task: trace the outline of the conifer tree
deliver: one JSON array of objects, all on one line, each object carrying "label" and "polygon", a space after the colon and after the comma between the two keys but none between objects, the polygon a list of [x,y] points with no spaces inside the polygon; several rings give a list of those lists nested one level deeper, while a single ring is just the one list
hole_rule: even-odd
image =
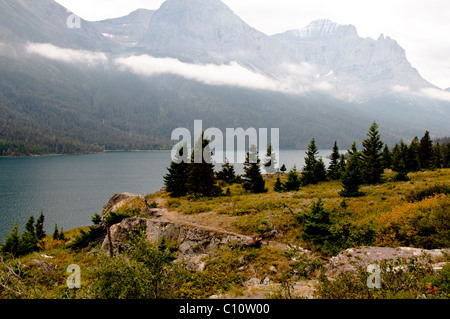
[{"label": "conifer tree", "polygon": [[419,141],[417,137],[415,137],[411,142],[410,146],[408,148],[406,158],[405,167],[407,171],[415,172],[416,171],[420,170],[421,164],[420,165],[419,153],[420,145]]},{"label": "conifer tree", "polygon": [[[408,147],[404,142],[402,138],[399,143],[401,144],[396,144],[393,149],[392,154],[392,169],[397,172],[398,172],[402,169],[407,169],[406,163],[408,163]],[[405,166],[405,168],[401,167],[399,166]],[[403,164],[401,164],[401,161],[403,161]]]},{"label": "conifer tree", "polygon": [[346,158],[344,154],[341,154],[340,157],[340,159],[338,163],[337,168],[336,170],[339,177],[339,179],[340,179],[345,169],[346,163]]},{"label": "conifer tree", "polygon": [[397,169],[397,173],[395,176],[395,181],[409,181],[409,177],[407,176],[408,172],[408,170],[405,164],[403,159],[400,159]]},{"label": "conifer tree", "polygon": [[231,165],[227,158],[224,164],[222,164],[222,170],[215,175],[217,175],[217,179],[222,180],[228,183],[234,183],[236,180],[236,174],[233,165]]},{"label": "conifer tree", "polygon": [[57,224],[55,224],[53,235],[54,236],[52,236],[54,240],[59,240],[59,235],[60,237],[58,229]]},{"label": "conifer tree", "polygon": [[7,253],[12,255],[13,256],[18,256],[19,254],[20,245],[19,230],[19,226],[17,220],[14,224],[13,228],[9,233],[8,238],[7,236],[4,242],[5,243],[1,246],[2,252],[3,254]]},{"label": "conifer tree", "polygon": [[[214,166],[212,158],[212,152],[209,146],[210,140],[205,136],[203,131],[202,134],[196,142],[191,157],[191,163],[189,166],[189,171],[187,183],[187,187],[188,193],[209,197],[218,196],[221,192],[221,188],[216,185],[216,175],[214,170]],[[201,161],[195,163],[196,154],[201,157]]]},{"label": "conifer tree", "polygon": [[280,169],[281,172],[284,173],[288,170],[287,169],[285,165],[286,164],[283,164]]},{"label": "conifer tree", "polygon": [[443,149],[440,144],[441,143],[437,143],[437,144],[433,146],[433,153],[432,157],[431,166],[433,168],[442,168],[443,166],[443,157],[444,157],[443,153]]},{"label": "conifer tree", "polygon": [[276,168],[277,160],[276,155],[273,151],[272,149],[272,145],[271,143],[267,149],[266,155],[266,159],[264,163],[263,162],[264,167],[264,171],[265,170],[267,174],[272,174],[276,172]]},{"label": "conifer tree", "polygon": [[44,222],[45,218],[42,209],[40,215],[36,221],[35,229],[36,233],[36,236],[38,240],[42,240],[46,235],[44,228]]},{"label": "conifer tree", "polygon": [[277,192],[281,192],[285,191],[283,184],[281,181],[280,177],[277,177],[276,182],[274,185],[274,191]]},{"label": "conifer tree", "polygon": [[383,146],[378,130],[378,126],[375,121],[370,127],[367,136],[369,137],[362,142],[363,148],[362,152],[363,174],[364,181],[368,184],[375,184],[380,183],[383,172],[383,168],[382,157],[381,153]]},{"label": "conifer tree", "polygon": [[247,154],[245,163],[244,164],[244,169],[245,173],[243,177],[244,182],[243,184],[243,188],[248,191],[255,193],[263,193],[268,191],[265,187],[265,182],[261,173],[260,168],[260,160],[258,157],[258,153],[255,145],[251,145]]},{"label": "conifer tree", "polygon": [[445,145],[443,152],[443,167],[446,168],[450,168],[450,143],[449,143]]},{"label": "conifer tree", "polygon": [[304,216],[303,221],[303,226],[302,239],[311,243],[318,248],[322,248],[323,244],[324,246],[330,238],[330,227],[332,226],[332,222],[330,218],[330,212],[324,209],[324,205],[322,199],[319,199],[317,202],[313,203],[309,213]]},{"label": "conifer tree", "polygon": [[287,175],[287,180],[284,184],[283,186],[284,190],[289,191],[297,191],[299,190],[301,185],[301,180],[300,180],[295,164],[294,166],[289,172]]},{"label": "conifer tree", "polygon": [[433,148],[433,144],[428,131],[426,131],[424,135],[420,141],[419,150],[419,158],[422,170],[423,169],[430,169],[432,165]]},{"label": "conifer tree", "polygon": [[337,145],[337,141],[335,141],[334,144],[331,155],[330,162],[328,169],[328,177],[333,180],[336,180],[340,178],[339,173],[339,162],[340,158],[339,149]]},{"label": "conifer tree", "polygon": [[19,253],[22,255],[27,254],[35,250],[36,250],[38,240],[36,235],[34,223],[35,221],[34,216],[30,216],[25,226],[25,230],[26,230],[20,237],[20,246]]},{"label": "conifer tree", "polygon": [[391,169],[392,167],[392,158],[391,153],[387,144],[385,144],[382,153],[382,165],[384,169]]},{"label": "conifer tree", "polygon": [[305,159],[305,164],[303,168],[301,180],[303,185],[316,184],[320,181],[324,180],[326,176],[325,166],[322,160],[317,160],[318,150],[315,143],[315,139],[313,138],[308,146],[308,149],[306,153],[307,157]]},{"label": "conifer tree", "polygon": [[348,151],[350,156],[346,164],[345,169],[341,177],[341,182],[344,189],[339,193],[343,197],[356,197],[364,195],[363,193],[359,192],[359,188],[363,181],[362,171],[361,170],[362,166],[361,153],[357,150],[355,141],[352,146],[352,149]]},{"label": "conifer tree", "polygon": [[186,195],[188,191],[187,184],[189,164],[187,160],[187,145],[186,143],[177,150],[175,156],[174,161],[172,161],[170,166],[167,168],[168,172],[164,177],[164,183],[167,192],[169,192],[171,197],[181,197]]}]

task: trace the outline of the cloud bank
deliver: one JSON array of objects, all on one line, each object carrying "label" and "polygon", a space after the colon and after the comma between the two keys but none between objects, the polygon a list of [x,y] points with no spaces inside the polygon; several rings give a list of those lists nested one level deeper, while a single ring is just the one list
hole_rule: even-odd
[{"label": "cloud bank", "polygon": [[416,91],[411,89],[409,86],[396,85],[391,88],[393,92],[413,95],[421,97],[431,98],[432,99],[441,101],[450,102],[450,92],[436,88],[431,87],[429,88],[423,88],[419,90]]},{"label": "cloud bank", "polygon": [[48,59],[53,60],[69,63],[79,63],[91,65],[98,64],[103,64],[107,62],[108,58],[105,53],[99,52],[93,52],[82,50],[78,50],[62,48],[53,45],[49,43],[28,43],[25,48],[28,53],[32,54],[36,54]]},{"label": "cloud bank", "polygon": [[173,58],[155,58],[148,55],[141,55],[115,59],[115,63],[123,70],[127,70],[139,75],[150,76],[165,74],[171,74],[183,77],[192,80],[211,85],[227,85],[250,88],[268,90],[279,90],[278,85],[275,81],[261,74],[249,70],[234,62],[219,65],[213,64],[195,64],[185,63]]},{"label": "cloud bank", "polygon": [[283,74],[276,78],[270,77],[243,67],[236,62],[218,65],[214,64],[197,64],[185,63],[173,58],[157,58],[147,55],[142,55],[116,59],[115,62],[121,69],[145,76],[150,76],[162,74],[172,74],[210,85],[226,85],[254,89],[277,91],[286,93],[303,94],[312,91],[329,92],[334,88],[329,82],[319,75],[316,67],[305,62],[297,65],[287,64],[282,65]]},{"label": "cloud bank", "polygon": [[200,82],[205,84],[218,86],[225,85],[253,89],[266,90],[296,94],[302,94],[312,91],[328,92],[333,88],[331,84],[318,75],[317,66],[304,62],[297,65],[289,64],[284,64],[280,66],[281,73],[277,78],[268,76],[253,70],[248,69],[235,62],[231,62],[227,64],[201,64],[185,63],[173,58],[157,58],[147,55],[133,56],[111,59],[105,53],[61,48],[49,43],[28,43],[25,47],[27,54],[35,54],[48,59],[67,63],[85,65],[110,65],[124,71],[145,76],[154,76],[164,74],[171,74]]}]

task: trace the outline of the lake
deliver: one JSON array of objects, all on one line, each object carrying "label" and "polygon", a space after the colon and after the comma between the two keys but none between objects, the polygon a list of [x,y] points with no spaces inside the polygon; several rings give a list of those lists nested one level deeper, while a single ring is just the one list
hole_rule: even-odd
[{"label": "lake", "polygon": [[[103,206],[115,193],[128,192],[138,194],[148,194],[156,192],[163,187],[163,177],[166,173],[171,160],[170,151],[150,151],[148,152],[108,152],[100,154],[33,157],[27,158],[0,158],[0,242],[2,243],[17,220],[22,231],[27,220],[32,214],[36,219],[42,210],[45,217],[45,229],[48,234],[52,234],[56,224],[65,230],[81,226],[92,225],[91,218],[95,213],[101,214]],[[285,164],[289,171],[295,164],[300,171],[304,164],[305,150],[280,150],[279,165]],[[319,152],[327,166],[327,157],[332,153],[329,149]],[[235,165],[236,173],[242,174],[242,165]]]}]

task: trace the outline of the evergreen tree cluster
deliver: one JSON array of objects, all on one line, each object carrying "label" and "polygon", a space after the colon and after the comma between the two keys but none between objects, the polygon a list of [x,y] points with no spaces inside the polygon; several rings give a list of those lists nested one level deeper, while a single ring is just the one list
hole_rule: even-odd
[{"label": "evergreen tree cluster", "polygon": [[[182,197],[187,195],[209,197],[220,196],[223,192],[218,184],[218,179],[229,184],[237,183],[241,183],[244,189],[253,193],[262,193],[267,192],[264,179],[261,172],[259,155],[255,145],[251,145],[247,154],[244,166],[245,174],[242,176],[236,175],[234,168],[227,159],[222,166],[222,170],[216,173],[212,161],[212,153],[209,147],[210,140],[203,134],[196,143],[189,160],[186,156],[187,152],[187,148],[186,144],[181,146],[171,164],[168,168],[168,172],[164,177],[164,182],[167,192],[173,197]],[[196,153],[199,159],[201,154],[202,161],[197,163],[194,161]],[[271,164],[276,160],[272,158]]]},{"label": "evergreen tree cluster", "polygon": [[34,216],[30,216],[25,226],[25,232],[19,235],[19,226],[16,221],[14,225],[8,236],[5,240],[3,245],[1,245],[1,253],[9,255],[16,257],[26,255],[38,249],[38,242],[43,239],[46,235],[44,229],[44,220],[45,218],[42,212],[41,213],[36,222]]},{"label": "evergreen tree cluster", "polygon": [[[300,173],[295,166],[286,174],[286,181],[282,182],[279,175],[273,188],[276,192],[297,191],[303,186],[314,184],[327,180],[340,180],[344,189],[339,194],[344,197],[355,197],[364,195],[359,189],[361,185],[372,185],[382,182],[382,176],[385,169],[391,169],[397,173],[396,180],[408,180],[407,174],[418,170],[450,167],[450,143],[441,145],[432,141],[428,130],[421,139],[414,138],[408,147],[402,140],[391,150],[382,142],[378,129],[378,125],[375,121],[370,127],[367,134],[367,138],[362,141],[362,150],[358,150],[355,142],[345,155],[340,153],[337,141],[334,143],[328,169],[320,156],[314,137],[310,142],[306,151],[305,164]],[[241,183],[244,189],[253,193],[262,193],[267,192],[264,179],[261,173],[261,161],[255,146],[251,145],[244,166],[245,175],[241,176],[236,175],[233,166],[227,161],[223,164],[220,172],[215,173],[213,164],[211,164],[211,152],[208,145],[210,141],[202,135],[196,144],[189,162],[187,156],[187,149],[185,145],[179,149],[178,153],[168,169],[168,173],[164,178],[166,189],[173,197],[182,197],[190,194],[210,197],[222,194],[221,188],[217,184],[218,179],[229,184]],[[262,164],[267,173],[275,173],[272,169],[277,160],[270,144],[267,150],[266,159]],[[194,163],[194,152],[202,152],[204,156],[202,163]],[[280,170],[283,174],[288,170],[283,163]]]},{"label": "evergreen tree cluster", "polygon": [[[330,158],[330,164],[326,170],[322,159],[318,157],[318,150],[313,137],[306,153],[305,162],[300,179],[300,185],[316,184],[327,179],[334,180],[340,180],[344,189],[339,194],[344,197],[355,197],[365,195],[358,190],[362,184],[372,185],[382,182],[382,176],[385,169],[391,169],[397,173],[395,179],[399,181],[404,181],[408,180],[407,174],[414,171],[450,167],[450,143],[441,145],[439,142],[433,143],[427,130],[421,139],[414,138],[408,147],[402,140],[391,151],[388,146],[381,141],[377,123],[375,121],[370,127],[366,138],[362,143],[363,148],[359,152],[355,141],[346,155],[340,153],[336,140]],[[278,178],[273,190],[278,191],[299,190],[295,187],[290,189]],[[295,181],[291,184],[296,184],[294,172],[290,172],[288,178]]]},{"label": "evergreen tree cluster", "polygon": [[440,168],[450,168],[450,143],[445,144],[435,143],[431,140],[430,134],[427,130],[424,135],[420,140],[416,136],[411,142],[409,146],[402,140],[393,147],[392,151],[386,148],[383,152],[383,158],[384,168],[391,169],[398,173],[396,179],[399,180],[407,180],[407,173],[422,170],[426,170]]}]

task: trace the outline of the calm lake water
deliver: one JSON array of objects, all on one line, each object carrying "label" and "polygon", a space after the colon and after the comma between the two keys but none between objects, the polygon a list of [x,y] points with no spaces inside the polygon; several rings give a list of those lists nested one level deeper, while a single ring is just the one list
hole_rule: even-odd
[{"label": "calm lake water", "polygon": [[[48,235],[52,233],[55,225],[66,230],[81,226],[91,225],[91,217],[96,213],[101,213],[103,205],[116,193],[127,192],[138,194],[147,194],[156,192],[163,187],[163,177],[166,173],[171,160],[170,151],[154,151],[150,152],[110,152],[101,154],[54,156],[26,158],[0,158],[0,242],[2,243],[17,220],[22,231],[27,220],[32,214],[36,219],[42,210],[45,217],[45,229]],[[295,164],[300,171],[304,164],[305,150],[281,150],[279,164],[285,164],[289,171]],[[319,151],[326,165],[331,151]],[[242,165],[235,165],[237,173],[242,174]]]}]

